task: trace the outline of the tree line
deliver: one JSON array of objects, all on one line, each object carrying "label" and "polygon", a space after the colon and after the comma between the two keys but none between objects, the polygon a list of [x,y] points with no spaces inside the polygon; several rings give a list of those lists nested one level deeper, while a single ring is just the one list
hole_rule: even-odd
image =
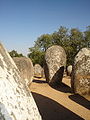
[{"label": "tree line", "polygon": [[[74,60],[75,55],[77,54],[79,50],[85,47],[86,47],[90,48],[90,26],[86,27],[86,30],[83,32],[82,32],[78,29],[77,28],[73,28],[69,30],[68,28],[61,26],[59,29],[51,34],[44,34],[37,38],[33,47],[29,48],[29,54],[27,56],[32,60],[33,64],[41,64],[39,65],[43,66],[44,56],[46,51],[50,46],[55,45],[59,45],[63,47],[66,53],[67,57],[67,66],[70,65],[72,65]],[[18,54],[16,50],[17,55],[16,56],[15,56],[15,52],[14,50],[14,55],[13,53],[12,55],[13,51],[10,52],[11,57],[13,57],[13,54],[15,58],[17,56],[19,57],[24,55],[20,54]]]}]

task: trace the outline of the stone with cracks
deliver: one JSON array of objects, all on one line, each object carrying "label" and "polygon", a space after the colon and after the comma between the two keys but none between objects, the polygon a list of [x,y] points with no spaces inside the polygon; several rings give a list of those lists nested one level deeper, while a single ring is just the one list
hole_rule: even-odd
[{"label": "stone with cracks", "polygon": [[47,49],[45,56],[45,67],[44,65],[45,74],[47,82],[51,83],[49,84],[54,84],[58,83],[59,84],[62,80],[64,69],[64,68],[66,65],[66,54],[64,50],[61,46],[55,45]]},{"label": "stone with cracks", "polygon": [[26,85],[28,85],[32,82],[34,73],[34,70],[32,62],[30,59],[31,58],[23,57],[14,57],[13,59],[17,66],[20,72],[21,77],[26,81]]},{"label": "stone with cracks", "polygon": [[80,50],[76,56],[74,62],[72,76],[71,85],[74,93],[78,93],[82,95],[90,95],[90,48],[84,48]]},{"label": "stone with cracks", "polygon": [[20,73],[17,67],[12,59],[8,53],[4,48],[0,42],[0,120],[41,120],[41,116],[40,115],[38,109],[34,100],[30,91],[29,92],[29,88],[25,85],[23,80],[22,79],[19,74],[20,74]]}]

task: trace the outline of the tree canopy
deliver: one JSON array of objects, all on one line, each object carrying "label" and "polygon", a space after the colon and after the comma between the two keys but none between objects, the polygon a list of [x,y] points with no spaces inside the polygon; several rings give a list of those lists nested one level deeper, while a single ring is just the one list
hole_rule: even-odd
[{"label": "tree canopy", "polygon": [[87,27],[86,31],[82,32],[78,29],[77,28],[73,28],[69,30],[68,28],[61,26],[59,29],[51,34],[44,34],[42,35],[38,38],[37,39],[35,42],[35,45],[31,48],[29,48],[30,53],[28,55],[29,59],[30,57],[35,65],[37,63],[43,66],[44,56],[45,52],[50,46],[54,45],[58,45],[62,46],[65,50],[67,55],[67,65],[69,65],[73,64],[73,61],[75,56],[80,49],[84,47],[90,47],[90,26]]},{"label": "tree canopy", "polygon": [[10,56],[13,57],[23,57],[23,54],[21,52],[20,54],[15,50],[11,50],[13,51],[9,52]]}]

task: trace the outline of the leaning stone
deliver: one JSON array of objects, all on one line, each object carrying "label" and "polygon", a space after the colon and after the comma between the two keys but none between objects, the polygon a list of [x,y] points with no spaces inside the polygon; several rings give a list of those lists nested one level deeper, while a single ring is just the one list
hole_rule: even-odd
[{"label": "leaning stone", "polygon": [[71,85],[74,93],[78,93],[82,95],[86,95],[89,94],[90,96],[90,48],[84,48],[80,50],[76,56],[74,62],[73,70],[72,75]]},{"label": "leaning stone", "polygon": [[61,46],[55,45],[47,49],[45,56],[45,66],[44,67],[46,79],[48,83],[52,84],[56,83],[60,83],[62,80],[63,75],[64,71],[64,67],[66,66],[66,54],[64,50]]},{"label": "leaning stone", "polygon": [[0,120],[41,120],[41,117],[39,113],[38,109],[34,100],[30,91],[29,90],[29,89],[24,83],[22,79],[19,74],[20,74],[20,73],[17,67],[12,59],[8,53],[4,48],[0,42]]},{"label": "leaning stone", "polygon": [[35,64],[34,69],[34,77],[42,77],[42,72],[43,68],[38,64]]},{"label": "leaning stone", "polygon": [[20,74],[22,78],[26,81],[26,85],[30,84],[32,82],[34,73],[34,70],[32,62],[30,59],[31,58],[21,57],[14,57],[13,59],[17,66],[20,71]]},{"label": "leaning stone", "polygon": [[72,65],[69,65],[67,68],[67,75],[70,76],[71,76],[72,70]]}]

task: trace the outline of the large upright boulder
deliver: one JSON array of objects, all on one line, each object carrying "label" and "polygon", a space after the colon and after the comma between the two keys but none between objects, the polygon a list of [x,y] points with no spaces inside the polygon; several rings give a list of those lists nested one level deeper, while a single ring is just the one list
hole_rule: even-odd
[{"label": "large upright boulder", "polygon": [[42,77],[42,72],[43,68],[38,64],[35,64],[34,67],[34,76],[37,77]]},{"label": "large upright boulder", "polygon": [[84,48],[80,50],[76,56],[74,62],[73,70],[72,75],[71,85],[74,92],[77,93],[84,95],[89,94],[90,96],[90,48]]},{"label": "large upright boulder", "polygon": [[34,70],[32,62],[30,59],[31,58],[23,57],[14,57],[13,59],[17,66],[20,72],[21,77],[25,80],[26,84],[30,84],[32,82],[34,73]]},{"label": "large upright boulder", "polygon": [[20,74],[20,73],[17,67],[12,59],[8,53],[4,48],[0,42],[0,120],[41,120],[41,117],[39,113],[38,109],[34,100],[31,93],[28,88],[24,83],[22,79],[19,74]]},{"label": "large upright boulder", "polygon": [[64,68],[66,64],[66,54],[64,50],[61,46],[55,45],[53,46],[51,46],[51,47],[47,49],[45,56],[45,67],[44,65],[46,79],[48,83],[49,82],[51,84],[59,83],[58,84],[62,81],[62,80],[64,69]]}]

